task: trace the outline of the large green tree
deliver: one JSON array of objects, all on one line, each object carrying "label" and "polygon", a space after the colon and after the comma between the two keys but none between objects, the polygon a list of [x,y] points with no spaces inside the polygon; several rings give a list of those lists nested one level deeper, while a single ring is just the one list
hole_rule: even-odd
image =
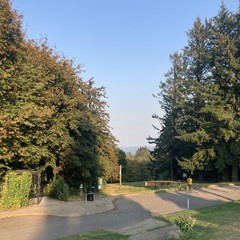
[{"label": "large green tree", "polygon": [[15,136],[18,131],[15,116],[17,115],[18,109],[16,106],[18,103],[18,94],[19,90],[23,87],[20,81],[22,69],[22,65],[24,57],[24,53],[22,48],[22,44],[24,40],[24,36],[21,29],[21,20],[18,14],[13,10],[12,10],[8,0],[1,0],[0,3],[0,134],[0,166],[3,171],[9,168],[11,164],[14,160],[16,151],[12,150],[17,144],[15,141]]},{"label": "large green tree", "polygon": [[[235,181],[239,179],[238,174],[239,150],[239,111],[238,107],[239,97],[239,85],[238,80],[239,64],[239,60],[233,34],[236,30],[236,16],[228,11],[223,3],[217,16],[207,21],[204,26],[205,30],[204,39],[205,44],[204,46],[205,54],[201,57],[201,61],[205,64],[204,70],[201,81],[199,81],[192,95],[198,96],[201,101],[200,107],[197,112],[199,116],[193,121],[197,124],[198,128],[182,134],[181,139],[186,141],[193,142],[196,146],[196,150],[191,158],[181,163],[183,167],[185,167],[192,171],[196,169],[204,169],[209,164],[213,165],[222,173],[223,179],[228,179],[227,174],[228,166],[232,166],[232,180]],[[190,49],[190,56],[195,52]],[[188,63],[189,68],[195,64]],[[192,41],[195,43],[198,41]]]},{"label": "large green tree", "polygon": [[107,112],[106,93],[103,87],[95,87],[93,80],[84,82],[81,77],[81,66],[77,66],[73,61],[68,59],[54,49],[48,46],[47,40],[37,42],[25,39],[21,26],[21,17],[12,9],[9,0],[0,0],[0,121],[0,169],[35,169],[42,172],[43,180],[47,182],[57,174],[61,174],[70,185],[78,187],[80,183],[95,184],[99,175],[109,179],[115,179],[117,175],[117,154],[115,150],[115,139],[109,126],[109,117]]},{"label": "large green tree", "polygon": [[155,146],[152,152],[152,166],[154,174],[156,179],[179,179],[181,174],[180,166],[178,168],[178,158],[187,154],[187,152],[191,150],[189,144],[184,144],[176,137],[179,135],[176,130],[177,118],[180,125],[182,119],[186,114],[185,109],[183,109],[183,102],[186,97],[186,91],[188,91],[184,79],[185,68],[183,59],[181,54],[175,53],[169,57],[172,63],[172,67],[166,75],[166,80],[160,83],[160,93],[156,97],[161,105],[161,106],[164,111],[164,116],[162,117],[155,115],[153,117],[158,119],[160,123],[159,136],[156,138],[149,138],[149,142],[155,144]]},{"label": "large green tree", "polygon": [[[190,145],[186,154],[178,152],[179,165],[193,174],[197,170],[204,172],[218,170],[224,180],[230,179],[229,173],[231,173],[231,180],[235,181],[239,180],[239,133],[240,128],[239,109],[239,69],[240,65],[239,52],[239,11],[235,14],[228,11],[223,3],[219,11],[217,16],[203,22],[198,17],[195,22],[192,29],[188,31],[188,44],[183,48],[181,60],[184,63],[180,77],[182,85],[178,87],[181,93],[181,99],[176,106],[175,117],[170,129],[174,129],[173,139],[180,141],[181,150]],[[177,145],[169,141],[168,126],[172,122],[169,118],[168,109],[164,106],[173,106],[169,100],[173,91],[169,87],[167,91],[168,98],[164,98],[164,92],[160,93],[163,100],[162,105],[165,111],[163,125],[156,145],[161,151],[157,152],[157,147],[155,153],[159,153],[162,159],[165,142],[169,143],[169,148],[168,155],[165,155],[167,160],[171,159],[169,154]],[[167,76],[165,84],[171,86]],[[170,116],[175,116],[172,110]],[[215,180],[219,177],[215,175]],[[162,162],[166,163],[166,159]]]}]

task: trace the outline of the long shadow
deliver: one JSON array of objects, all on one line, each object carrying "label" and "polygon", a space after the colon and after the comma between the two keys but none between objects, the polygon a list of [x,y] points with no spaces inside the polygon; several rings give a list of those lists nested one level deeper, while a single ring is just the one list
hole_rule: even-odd
[{"label": "long shadow", "polygon": [[220,194],[218,194],[206,189],[201,189],[201,192],[204,192],[218,197],[231,201],[235,200],[234,199],[229,197],[224,196]]},{"label": "long shadow", "polygon": [[[148,194],[132,196],[128,197],[133,201],[136,202],[142,206],[145,210],[151,212],[154,216],[159,215],[163,215],[175,212],[182,211],[187,209],[187,199],[189,199],[189,205],[190,209],[196,209],[210,206],[234,200],[232,197],[233,191],[229,196],[229,191],[223,192],[225,191],[220,191],[214,194],[214,192],[209,192],[201,190],[194,190],[192,191],[186,191],[168,192],[164,192],[152,194]],[[238,186],[237,196],[240,200],[240,188]],[[236,194],[236,188],[234,192]]]},{"label": "long shadow", "polygon": [[[189,205],[190,209],[196,209],[215,205],[235,200],[237,199],[231,196],[231,192],[224,190],[230,189],[230,187],[224,188],[220,188],[216,189],[208,190],[205,188],[199,190],[185,191],[180,191],[172,193],[157,193],[156,195],[161,199],[169,203],[171,203],[175,205],[175,210],[182,210],[187,209],[187,199],[189,199]],[[237,193],[240,200],[240,188],[238,187],[232,187],[233,190],[235,190],[234,195]],[[172,209],[169,209],[169,213],[172,212]]]},{"label": "long shadow", "polygon": [[222,202],[217,199],[206,199],[203,197],[201,197],[194,195],[194,192],[190,193],[183,191],[178,191],[180,192],[171,193],[157,194],[159,198],[164,200],[168,202],[167,206],[162,214],[166,214],[184,210],[186,210],[188,206],[188,200],[189,202],[189,209],[196,209],[210,206],[218,204]]},{"label": "long shadow", "polygon": [[149,218],[153,217],[151,213],[147,211],[139,204],[126,198],[120,198],[115,200],[116,208],[108,212],[99,214],[79,217],[65,217],[43,216],[28,216],[8,218],[0,219],[0,239],[36,240],[51,240],[56,239],[74,234],[86,232],[99,229],[113,229],[125,227],[131,225]]},{"label": "long shadow", "polygon": [[[230,195],[226,195],[228,192],[223,193],[223,196],[219,191],[216,193],[205,190],[187,192],[189,191],[181,191],[169,193],[160,193],[129,196],[124,198],[120,198],[115,201],[116,207],[115,209],[108,212],[94,215],[78,217],[64,217],[42,216],[29,216],[8,218],[0,219],[0,239],[34,240],[52,240],[78,233],[82,233],[99,229],[116,229],[132,225],[157,215],[162,215],[178,211],[186,210],[187,206],[187,198],[190,202],[190,209],[196,209],[223,203],[232,200]],[[231,189],[236,191],[240,198],[240,187]],[[90,203],[87,207],[91,207]]]}]

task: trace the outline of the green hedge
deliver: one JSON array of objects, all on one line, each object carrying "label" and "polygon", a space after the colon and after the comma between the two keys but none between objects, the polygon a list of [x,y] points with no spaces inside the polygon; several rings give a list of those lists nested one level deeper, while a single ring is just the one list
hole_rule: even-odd
[{"label": "green hedge", "polygon": [[29,196],[31,188],[32,180],[32,174],[29,172],[23,172],[20,174],[16,172],[12,171],[11,171],[6,174],[6,175],[4,179],[4,182],[2,186],[2,192],[1,203],[2,207],[9,208],[16,208],[24,206],[27,206],[29,203]]},{"label": "green hedge", "polygon": [[69,187],[68,185],[61,176],[58,176],[52,180],[45,188],[44,190],[44,194],[56,199],[63,201],[67,201],[69,196]]}]

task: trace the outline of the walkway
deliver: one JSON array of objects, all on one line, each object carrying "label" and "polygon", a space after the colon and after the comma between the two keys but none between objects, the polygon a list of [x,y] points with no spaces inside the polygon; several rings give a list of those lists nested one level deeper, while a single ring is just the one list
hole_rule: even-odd
[{"label": "walkway", "polygon": [[[48,204],[34,207],[37,214],[36,216],[31,212],[33,207],[23,209],[20,216],[6,218],[6,212],[0,212],[0,233],[1,239],[36,240],[51,240],[70,235],[100,229],[107,229],[127,234],[132,234],[131,239],[146,239],[145,234],[147,234],[147,239],[165,239],[171,229],[168,230],[169,226],[161,228],[155,226],[156,222],[153,217],[186,209],[187,197],[190,201],[190,208],[193,209],[214,205],[240,199],[240,186],[228,186],[224,187],[205,188],[200,190],[194,190],[190,192],[186,191],[182,191],[171,193],[145,194],[143,195],[133,195],[122,198],[117,198],[114,202],[115,206],[108,202],[109,200],[105,199],[105,206],[104,201],[92,202],[56,203]],[[84,215],[79,209],[100,209],[108,211],[107,212],[92,214],[94,215],[85,215],[89,212],[87,210]],[[8,216],[15,216],[14,212],[19,216],[19,210],[8,211]],[[54,209],[56,216],[49,216],[50,209]],[[146,233],[145,232],[144,226],[148,226],[148,229],[156,229]]]}]

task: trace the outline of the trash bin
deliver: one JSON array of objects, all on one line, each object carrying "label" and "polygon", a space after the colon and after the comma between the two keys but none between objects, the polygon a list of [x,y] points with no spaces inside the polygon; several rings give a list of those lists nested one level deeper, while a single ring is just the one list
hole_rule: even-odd
[{"label": "trash bin", "polygon": [[86,201],[94,201],[94,188],[96,188],[92,186],[88,188],[87,191],[86,197]]}]

